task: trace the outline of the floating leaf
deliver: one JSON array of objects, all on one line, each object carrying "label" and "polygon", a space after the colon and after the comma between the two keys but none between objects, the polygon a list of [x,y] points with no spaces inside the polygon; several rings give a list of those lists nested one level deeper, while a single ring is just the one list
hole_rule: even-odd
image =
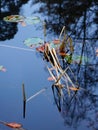
[{"label": "floating leaf", "polygon": [[66,53],[64,52],[60,52],[59,55],[62,56],[66,56]]},{"label": "floating leaf", "polygon": [[72,55],[70,55],[66,54],[65,57],[66,60],[69,64],[73,62]]},{"label": "floating leaf", "polygon": [[65,52],[65,48],[66,46],[64,41],[63,40],[59,48],[60,53],[61,52]]},{"label": "floating leaf", "polygon": [[8,123],[0,120],[0,123],[7,126],[11,128],[21,128],[22,126],[22,124],[14,122],[12,122]]},{"label": "floating leaf", "polygon": [[96,50],[96,55],[98,58],[98,47]]},{"label": "floating leaf", "polygon": [[56,44],[60,44],[60,40],[58,39],[56,39],[52,41],[54,42],[52,43]]},{"label": "floating leaf", "polygon": [[24,21],[27,25],[36,24],[41,22],[40,18],[35,16],[36,17],[26,17],[24,20]]},{"label": "floating leaf", "polygon": [[72,38],[70,37],[68,37],[69,46],[71,54],[72,52],[73,54],[74,48],[72,42]]},{"label": "floating leaf", "polygon": [[52,77],[48,77],[49,82],[50,81],[54,81],[54,78]]},{"label": "floating leaf", "polygon": [[29,38],[24,41],[24,44],[29,47],[37,47],[43,44],[44,43],[44,39],[43,41],[42,39],[37,37],[32,37],[34,38]]},{"label": "floating leaf", "polygon": [[81,56],[83,57],[76,55],[74,55],[73,58],[73,62],[78,63],[80,62],[80,59],[85,62],[88,62],[90,60],[85,56]]},{"label": "floating leaf", "polygon": [[82,57],[78,55],[70,55],[66,54],[65,57],[66,61],[70,63],[77,63],[77,65],[80,61],[81,58],[84,62],[88,62],[89,60],[86,56],[82,56]]},{"label": "floating leaf", "polygon": [[16,123],[12,122],[14,123],[6,123],[6,126],[8,126],[12,128],[21,128],[23,126],[20,124]]},{"label": "floating leaf", "polygon": [[3,18],[4,21],[9,22],[19,22],[24,21],[24,18],[26,17],[19,15],[9,15],[11,16],[7,16]]},{"label": "floating leaf", "polygon": [[35,49],[40,52],[44,53],[45,47],[44,45],[40,46]]},{"label": "floating leaf", "polygon": [[54,48],[54,49],[58,48],[58,44],[54,44],[54,42],[52,41],[49,43],[50,47],[50,48]]},{"label": "floating leaf", "polygon": [[2,70],[3,66],[1,64],[0,66],[0,70]]},{"label": "floating leaf", "polygon": [[6,72],[6,68],[5,67],[1,65],[0,67],[0,71]]},{"label": "floating leaf", "polygon": [[69,88],[69,89],[75,91],[77,91],[81,88],[69,87]]},{"label": "floating leaf", "polygon": [[20,23],[22,26],[26,26],[26,23],[24,21],[20,21]]},{"label": "floating leaf", "polygon": [[41,21],[39,17],[26,17],[19,15],[9,15],[11,16],[7,16],[3,18],[4,21],[9,22],[18,22],[23,26],[34,24],[40,23]]}]

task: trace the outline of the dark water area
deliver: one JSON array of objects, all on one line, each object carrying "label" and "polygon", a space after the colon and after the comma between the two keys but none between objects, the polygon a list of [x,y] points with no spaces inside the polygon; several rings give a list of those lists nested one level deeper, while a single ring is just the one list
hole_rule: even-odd
[{"label": "dark water area", "polygon": [[[97,21],[98,15],[97,10],[98,2],[94,1],[85,2],[72,0],[72,1],[65,0],[59,1],[51,0],[53,1],[23,0],[2,0],[1,3],[0,31],[1,29],[0,38],[0,67],[5,67],[2,70],[0,69],[0,121],[21,123],[23,128],[13,128],[13,130],[77,130],[98,130],[98,25]],[[74,51],[72,55],[73,59],[71,63],[66,64],[61,62],[63,67],[69,66],[73,72],[74,76],[68,71],[69,77],[74,81],[73,77],[77,78],[77,82],[80,86],[80,90],[76,93],[72,90],[70,97],[67,91],[63,88],[63,97],[58,94],[58,90],[52,87],[53,82],[48,81],[49,73],[46,66],[50,64],[43,59],[43,54],[38,52],[34,49],[28,47],[24,45],[24,41],[29,38],[36,37],[43,39],[47,41],[51,41],[59,37],[61,31],[63,26],[67,27],[66,28],[66,33],[71,37],[73,41]],[[23,26],[19,23],[6,22],[2,19],[9,15],[21,15],[27,17],[34,17],[38,16],[42,20],[46,21],[46,37],[44,37],[44,32],[43,27],[41,21],[40,23]],[[24,83],[26,97],[28,100],[31,96],[31,99],[27,101],[26,105],[25,118],[23,116],[23,94],[22,87]],[[12,128],[2,124],[0,124],[0,130],[11,130]]]}]

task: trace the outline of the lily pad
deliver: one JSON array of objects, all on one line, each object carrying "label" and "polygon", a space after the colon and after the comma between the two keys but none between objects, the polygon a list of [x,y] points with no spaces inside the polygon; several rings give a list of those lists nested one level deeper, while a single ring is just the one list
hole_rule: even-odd
[{"label": "lily pad", "polygon": [[29,47],[37,47],[44,44],[44,40],[40,39],[42,38],[35,37],[31,37],[33,38],[29,38],[24,41],[24,44]]},{"label": "lily pad", "polygon": [[20,15],[9,15],[11,16],[7,16],[3,18],[4,21],[9,22],[19,22],[24,21],[25,17]]},{"label": "lily pad", "polygon": [[[78,64],[80,62],[81,56],[75,55],[71,56],[73,55],[65,55],[65,58],[68,63],[77,63]],[[89,60],[86,56],[82,56],[82,62],[83,60],[82,64],[84,64],[84,62],[88,62]]]},{"label": "lily pad", "polygon": [[24,20],[24,22],[28,25],[40,23],[41,21],[39,17],[26,17]]},{"label": "lily pad", "polygon": [[54,40],[50,42],[50,47],[55,49],[59,47],[60,45],[60,40],[58,39],[54,39]]}]

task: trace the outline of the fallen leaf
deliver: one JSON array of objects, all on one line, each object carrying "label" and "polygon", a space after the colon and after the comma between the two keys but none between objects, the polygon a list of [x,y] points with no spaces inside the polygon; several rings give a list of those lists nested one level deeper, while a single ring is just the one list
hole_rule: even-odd
[{"label": "fallen leaf", "polygon": [[98,53],[98,49],[96,49],[96,53]]},{"label": "fallen leaf", "polygon": [[37,46],[36,50],[43,53],[45,48],[43,45],[38,47]]},{"label": "fallen leaf", "polygon": [[64,52],[60,52],[59,55],[62,56],[66,56],[66,53]]},{"label": "fallen leaf", "polygon": [[52,41],[54,42],[52,43],[56,44],[60,44],[60,40],[58,39],[56,39]]},{"label": "fallen leaf", "polygon": [[98,47],[96,50],[96,55],[98,58]]},{"label": "fallen leaf", "polygon": [[69,88],[69,89],[75,91],[77,91],[81,88],[69,87]]},{"label": "fallen leaf", "polygon": [[6,72],[6,68],[3,67],[2,70],[4,72]]},{"label": "fallen leaf", "polygon": [[49,81],[53,81],[55,79],[52,77],[48,77],[48,78]]},{"label": "fallen leaf", "polygon": [[6,126],[8,126],[12,128],[21,128],[22,125],[17,123],[6,123]]},{"label": "fallen leaf", "polygon": [[0,65],[0,71],[6,72],[6,68],[4,66]]},{"label": "fallen leaf", "polygon": [[20,23],[22,26],[26,26],[26,23],[24,21],[20,21]]}]

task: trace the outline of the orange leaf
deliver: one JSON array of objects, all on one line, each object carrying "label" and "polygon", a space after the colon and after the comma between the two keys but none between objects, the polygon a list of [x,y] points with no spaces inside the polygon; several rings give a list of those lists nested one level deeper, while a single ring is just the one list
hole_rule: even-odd
[{"label": "orange leaf", "polygon": [[37,46],[36,50],[43,53],[45,48],[44,47],[43,45],[38,47]]},{"label": "orange leaf", "polygon": [[26,23],[24,21],[20,21],[20,23],[22,26],[26,26]]},{"label": "orange leaf", "polygon": [[8,126],[12,128],[19,128],[23,125],[16,123],[6,123],[6,126]]},{"label": "orange leaf", "polygon": [[96,49],[96,53],[98,53],[98,49]]},{"label": "orange leaf", "polygon": [[71,87],[69,87],[70,90],[77,91],[79,90],[79,88]]},{"label": "orange leaf", "polygon": [[56,39],[54,40],[53,41],[54,44],[59,44],[60,42],[60,40],[58,39]]},{"label": "orange leaf", "polygon": [[59,55],[62,56],[66,56],[66,53],[64,52],[60,52]]},{"label": "orange leaf", "polygon": [[48,77],[48,78],[49,81],[53,81],[55,79],[52,77]]},{"label": "orange leaf", "polygon": [[98,56],[98,49],[96,49],[96,56]]}]

